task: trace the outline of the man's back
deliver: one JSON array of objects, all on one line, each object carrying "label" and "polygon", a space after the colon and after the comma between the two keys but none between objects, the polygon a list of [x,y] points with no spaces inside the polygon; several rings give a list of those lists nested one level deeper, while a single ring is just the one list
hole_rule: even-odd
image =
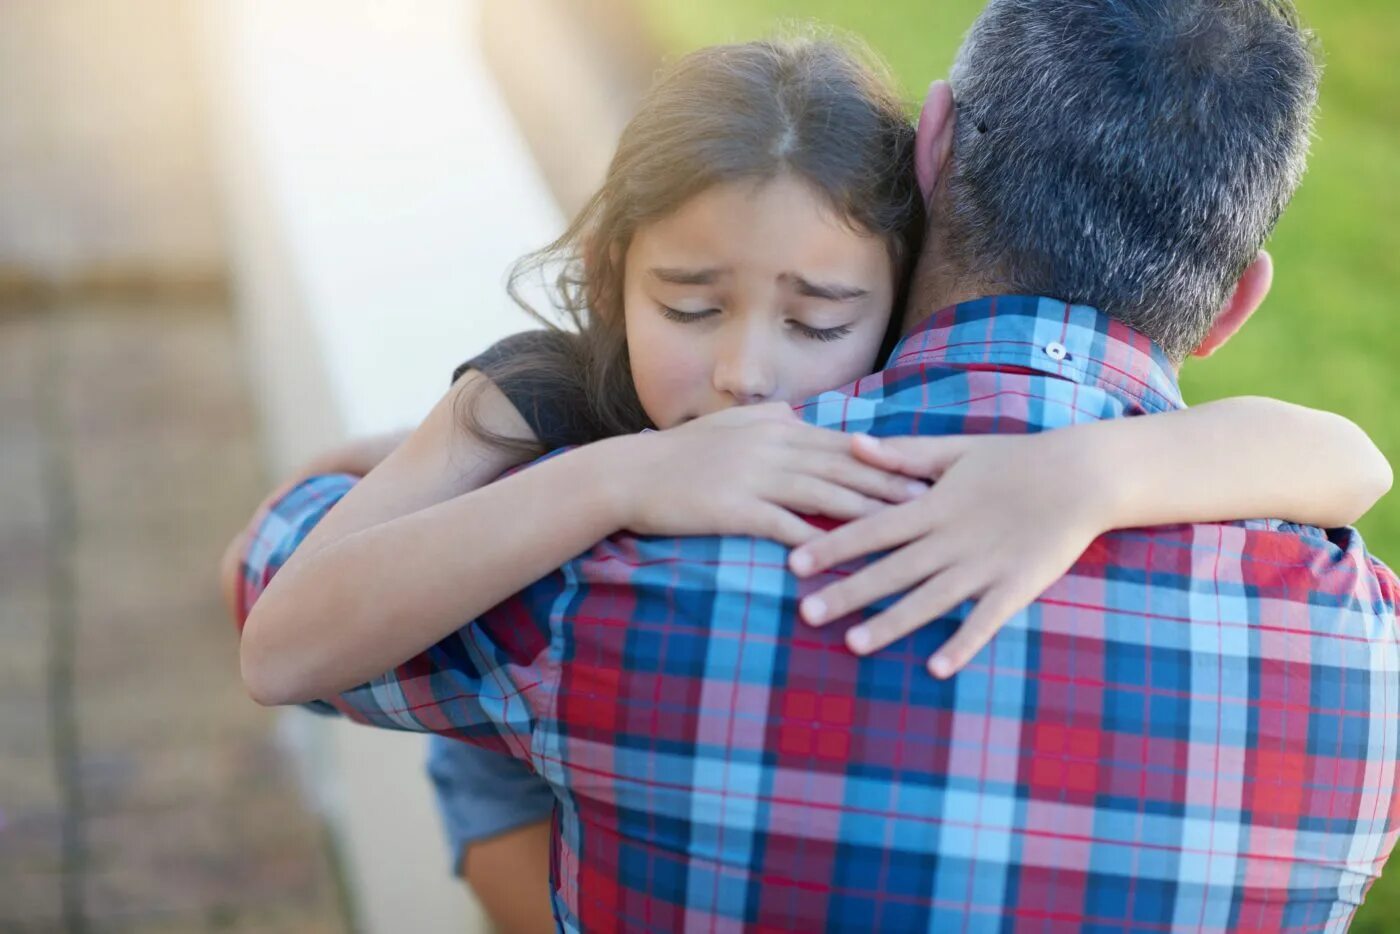
[{"label": "man's back", "polygon": [[[559,793],[555,870],[559,914],[568,926],[589,929],[759,926],[777,928],[1000,929],[1004,926],[1298,930],[1343,928],[1396,841],[1400,703],[1397,583],[1354,535],[1260,521],[1117,532],[1099,539],[1068,574],[1000,633],[969,668],[945,683],[929,677],[923,663],[961,618],[961,612],[866,659],[845,650],[840,626],[812,630],[796,622],[796,600],[827,582],[788,574],[783,546],[747,538],[613,538],[396,672],[335,702],[358,720],[458,735],[527,758]],[[939,314],[903,342],[891,367],[847,390],[817,397],[802,414],[816,424],[883,435],[1035,431],[1180,406],[1166,358],[1140,336],[1088,309],[1026,297],[973,302]]]}]

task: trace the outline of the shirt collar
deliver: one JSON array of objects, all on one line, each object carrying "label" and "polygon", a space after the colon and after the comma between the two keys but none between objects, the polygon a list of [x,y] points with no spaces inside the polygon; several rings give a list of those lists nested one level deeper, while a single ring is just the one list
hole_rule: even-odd
[{"label": "shirt collar", "polygon": [[1096,386],[1129,396],[1148,412],[1185,408],[1176,375],[1167,354],[1149,338],[1093,308],[1036,296],[996,296],[959,304],[937,312],[901,340],[892,353],[887,370],[926,366],[1024,368],[1086,385]]}]

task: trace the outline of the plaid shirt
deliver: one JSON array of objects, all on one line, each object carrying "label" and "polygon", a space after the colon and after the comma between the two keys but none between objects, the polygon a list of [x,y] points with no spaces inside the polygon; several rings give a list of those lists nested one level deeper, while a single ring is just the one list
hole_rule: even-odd
[{"label": "plaid shirt", "polygon": [[[1368,555],[1356,532],[1256,521],[1120,531],[1100,538],[1063,579],[1012,621],[963,673],[941,683],[923,667],[969,606],[865,660],[844,649],[841,625],[814,630],[796,622],[796,602],[850,567],[801,583],[785,570],[785,547],[744,537],[612,537],[395,671],[328,702],[349,718],[384,727],[442,733],[503,751],[530,763],[558,792],[552,865],[557,919],[568,930],[778,929],[885,930],[1343,930],[1397,840],[1400,691],[1396,577]],[[879,435],[1031,432],[1182,407],[1168,359],[1145,338],[1091,309],[1043,299],[1001,297],[943,310],[902,341],[885,371],[808,401],[799,411],[813,425]],[[352,480],[322,476],[297,487],[267,514],[246,562],[247,603]]]}]

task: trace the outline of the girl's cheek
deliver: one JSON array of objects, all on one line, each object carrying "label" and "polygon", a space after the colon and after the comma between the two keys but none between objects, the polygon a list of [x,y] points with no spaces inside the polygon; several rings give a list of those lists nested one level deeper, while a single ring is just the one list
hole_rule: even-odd
[{"label": "girl's cheek", "polygon": [[639,397],[653,422],[660,427],[670,427],[683,417],[700,415],[709,397],[710,376],[700,342],[681,340],[659,328],[652,328],[632,345],[631,363]]},{"label": "girl's cheek", "polygon": [[823,356],[807,357],[793,367],[792,398],[794,402],[847,385],[871,374],[878,364],[872,365],[872,361],[877,354],[878,344],[866,346],[866,342],[857,343],[853,340],[849,345],[840,347],[835,352]]},{"label": "girl's cheek", "polygon": [[656,361],[647,376],[661,420],[657,423],[669,427],[684,417],[703,414],[708,396],[709,374],[702,362],[689,355],[682,354]]}]

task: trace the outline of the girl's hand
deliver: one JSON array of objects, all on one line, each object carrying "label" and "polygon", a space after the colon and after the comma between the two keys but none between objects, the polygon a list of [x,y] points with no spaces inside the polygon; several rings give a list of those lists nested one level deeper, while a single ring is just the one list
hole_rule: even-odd
[{"label": "girl's hand", "polygon": [[700,534],[736,534],[770,538],[794,547],[817,537],[822,531],[798,517],[801,513],[846,520],[873,515],[891,504],[908,502],[926,489],[897,470],[863,462],[852,449],[850,435],[804,424],[785,402],[725,409],[670,430],[616,439],[625,443],[616,485],[623,527],[639,534],[693,535]]},{"label": "girl's hand", "polygon": [[790,557],[791,570],[803,578],[874,551],[898,550],[804,599],[799,609],[806,622],[820,627],[888,596],[910,590],[899,602],[846,633],[847,645],[858,654],[868,654],[943,616],[968,599],[978,601],[962,625],[929,662],[930,673],[944,679],[963,667],[1007,621],[1061,577],[1107,526],[1110,503],[1091,455],[1059,442],[1054,432],[1033,436],[964,436],[875,439],[861,434],[852,439],[852,448],[866,464],[937,482],[917,500],[853,522],[795,550]]}]

